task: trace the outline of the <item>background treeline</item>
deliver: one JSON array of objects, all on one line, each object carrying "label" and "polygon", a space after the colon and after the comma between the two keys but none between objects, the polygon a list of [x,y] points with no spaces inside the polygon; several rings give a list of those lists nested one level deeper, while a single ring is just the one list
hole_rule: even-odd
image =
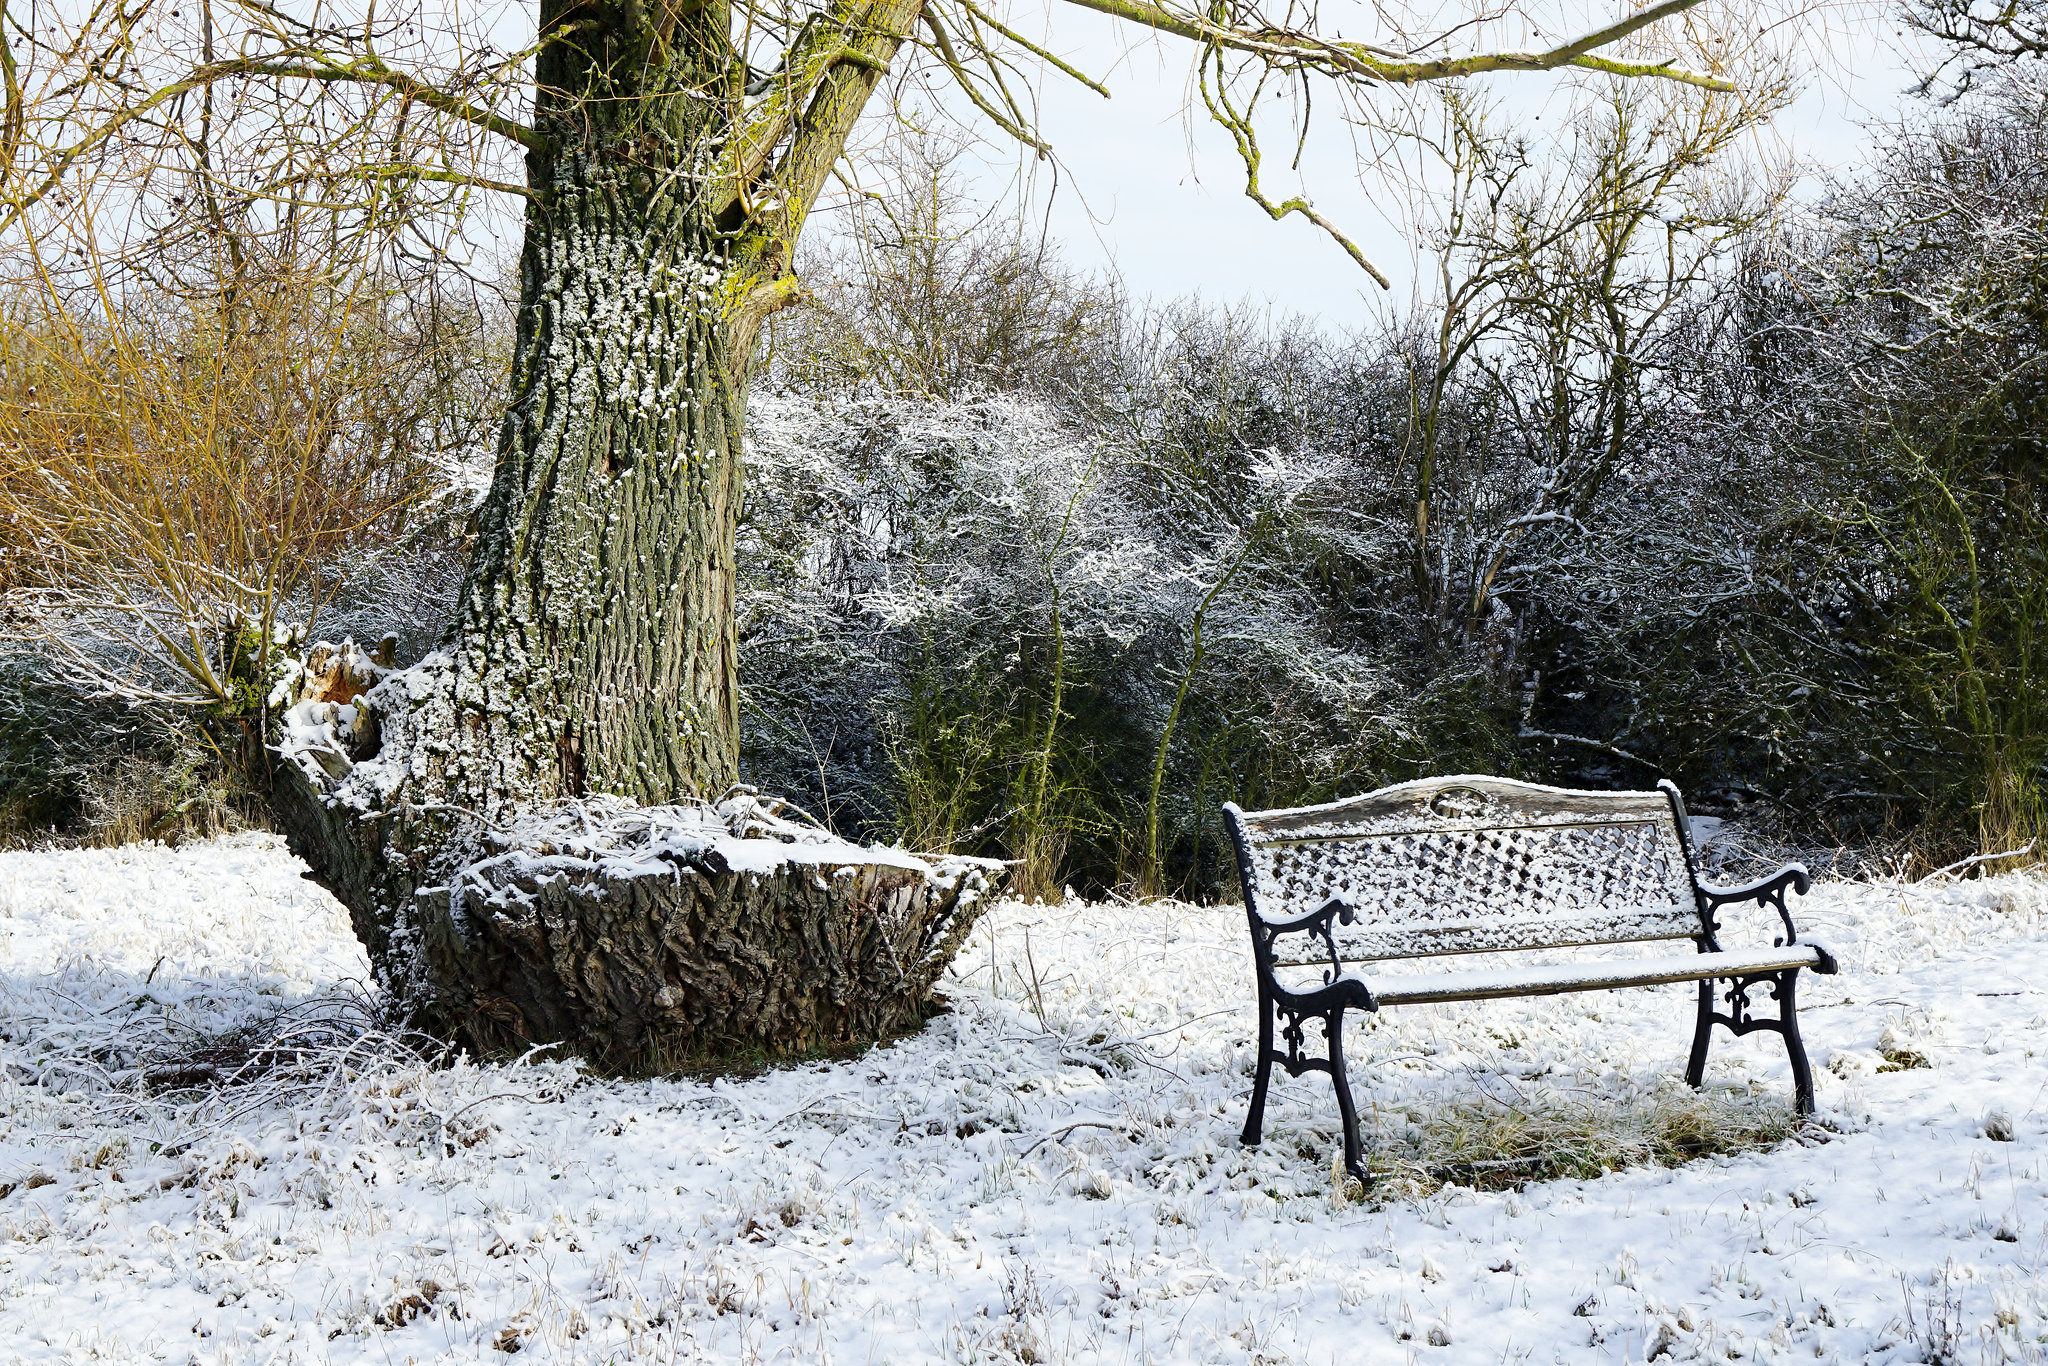
[{"label": "background treeline", "polygon": [[[1491,126],[1484,107],[1454,91],[1415,141],[1430,166],[1435,304],[1355,336],[1200,301],[1144,305],[1069,267],[1027,230],[974,217],[940,152],[912,150],[887,196],[808,269],[813,297],[777,320],[757,373],[742,546],[743,773],[852,835],[1019,858],[1023,889],[1212,894],[1230,883],[1215,807],[1309,803],[1426,773],[1484,771],[1597,788],[1678,779],[1696,805],[1794,840],[1884,846],[1925,866],[2021,847],[2041,833],[2044,747],[2036,637],[2048,608],[2041,430],[2048,319],[2048,101],[2012,76],[1874,139],[1868,166],[1792,209],[1789,187],[1720,169],[1767,106],[1614,88],[1553,156]],[[320,635],[398,633],[410,659],[448,617],[506,341],[501,309],[426,278],[350,277],[220,256],[187,263],[178,289],[87,297],[18,286],[0,361],[0,531],[13,651],[0,678],[0,791],[16,834],[167,834],[224,819],[263,723],[232,659],[310,615]]]}]

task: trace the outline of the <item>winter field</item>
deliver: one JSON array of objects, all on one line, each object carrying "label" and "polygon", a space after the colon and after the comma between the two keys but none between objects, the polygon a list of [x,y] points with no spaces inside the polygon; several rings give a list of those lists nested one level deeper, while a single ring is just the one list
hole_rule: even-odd
[{"label": "winter field", "polygon": [[[1788,1136],[1789,1082],[1776,1038],[1719,1039],[1704,1101],[1677,1084],[1690,1029],[1690,987],[1395,1011],[1353,1039],[1359,1098],[1382,1143],[1375,1201],[1349,1204],[1331,1178],[1336,1113],[1324,1078],[1278,1082],[1262,1150],[1239,1148],[1253,1016],[1241,912],[1174,905],[1000,906],[976,933],[948,989],[954,1007],[917,1036],[854,1058],[744,1078],[617,1083],[540,1056],[517,1064],[429,1066],[364,1025],[363,960],[341,913],[269,836],[203,845],[0,855],[0,1361],[413,1361],[966,1362],[1615,1362],[1669,1359],[1990,1363],[2047,1360],[2048,884],[2015,877],[1901,886],[1822,882],[1802,904],[1802,926],[1837,949],[1844,974],[1807,980],[1803,1020],[1820,1075],[1820,1124]],[[1737,1130],[1761,1135],[1767,1148],[1597,1173],[1656,1134],[1692,1134],[1700,1149]],[[1585,1172],[1512,1186],[1533,1140],[1543,1159]]]}]

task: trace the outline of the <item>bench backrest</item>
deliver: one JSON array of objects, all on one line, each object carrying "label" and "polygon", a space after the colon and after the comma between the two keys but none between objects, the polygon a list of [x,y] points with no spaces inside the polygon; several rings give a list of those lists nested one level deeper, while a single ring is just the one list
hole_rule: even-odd
[{"label": "bench backrest", "polygon": [[[1281,921],[1314,911],[1335,895],[1357,906],[1357,923],[1333,926],[1341,958],[1376,959],[1694,937],[1703,932],[1678,793],[1668,784],[1653,792],[1590,792],[1549,788],[1500,778],[1461,776],[1408,782],[1347,800],[1315,807],[1249,812],[1224,808],[1237,846],[1247,910],[1257,921]],[[1286,936],[1284,962],[1317,961],[1319,945],[1305,936]]]}]

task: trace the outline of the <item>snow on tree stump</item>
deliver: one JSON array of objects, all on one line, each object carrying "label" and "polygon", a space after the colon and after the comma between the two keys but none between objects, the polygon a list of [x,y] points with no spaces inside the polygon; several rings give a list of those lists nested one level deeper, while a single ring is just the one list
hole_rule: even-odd
[{"label": "snow on tree stump", "polygon": [[857,846],[790,816],[794,809],[740,787],[715,803],[644,807],[613,796],[558,798],[479,813],[452,779],[443,656],[402,671],[351,644],[315,646],[276,683],[269,701],[282,721],[273,807],[294,849],[348,909],[380,983],[406,1022],[486,1054],[560,1042],[608,1069],[646,1072],[697,1062],[790,1056],[872,1041],[914,1028],[931,1013],[935,985],[1007,872],[999,862]]},{"label": "snow on tree stump", "polygon": [[1002,876],[1001,864],[960,858],[924,860],[896,850],[862,848],[779,820],[742,792],[713,807],[635,808],[622,803],[584,802],[502,838],[506,851],[464,869],[447,888],[421,889],[414,906],[426,964],[464,1035],[485,1047],[565,1039],[609,1066],[660,1071],[691,1060],[800,1053],[878,1039],[916,1027],[929,1012],[933,988]]}]

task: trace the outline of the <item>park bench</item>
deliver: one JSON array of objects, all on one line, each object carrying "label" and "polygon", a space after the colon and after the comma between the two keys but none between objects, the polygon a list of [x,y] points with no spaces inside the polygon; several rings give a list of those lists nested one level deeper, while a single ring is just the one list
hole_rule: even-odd
[{"label": "park bench", "polygon": [[[1796,863],[1741,887],[1702,882],[1680,793],[1667,781],[1655,792],[1595,792],[1555,789],[1500,778],[1462,776],[1414,781],[1322,806],[1250,812],[1225,804],[1256,960],[1260,1018],[1258,1061],[1243,1142],[1258,1145],[1272,1067],[1331,1075],[1343,1124],[1345,1167],[1369,1186],[1341,1044],[1345,1011],[1698,981],[1698,1007],[1686,1081],[1701,1086],[1712,1028],[1718,1023],[1739,1036],[1763,1029],[1784,1036],[1800,1115],[1813,1111],[1812,1076],[1797,1027],[1795,989],[1800,968],[1833,974],[1837,963],[1823,946],[1800,942],[1786,903],[1787,890],[1808,891],[1809,874]],[[1614,945],[1692,939],[1694,953],[1604,957],[1411,974],[1394,966],[1410,959]],[[1775,909],[1783,929],[1770,948],[1724,948],[1718,938],[1720,909],[1747,901]],[[1326,1056],[1305,1056],[1305,1024],[1320,1021]],[[1765,987],[1778,1008],[1775,1017],[1753,1015],[1749,992]],[[1309,972],[1284,982],[1277,969],[1321,967],[1320,982]]]}]

